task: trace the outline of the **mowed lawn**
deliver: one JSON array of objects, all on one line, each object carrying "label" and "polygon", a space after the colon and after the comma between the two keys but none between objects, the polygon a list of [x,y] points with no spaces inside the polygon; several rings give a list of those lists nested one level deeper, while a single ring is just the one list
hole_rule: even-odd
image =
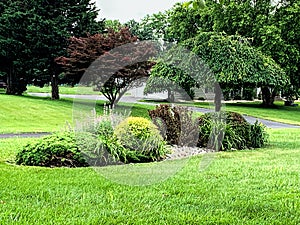
[{"label": "mowed lawn", "polygon": [[[212,159],[210,166],[203,171],[199,171],[199,166],[202,160],[202,156],[193,157],[182,169],[165,181],[147,186],[135,186],[119,184],[105,177],[91,168],[78,168],[74,169],[64,168],[43,168],[19,166],[11,164],[18,147],[27,141],[26,139],[8,139],[0,142],[0,218],[1,224],[300,224],[300,179],[299,175],[300,167],[300,133],[298,129],[291,129],[281,130],[269,130],[271,139],[269,145],[262,149],[217,153]],[[137,174],[125,173],[123,178],[127,180],[134,180]],[[144,164],[151,171],[154,164]],[[166,174],[169,172],[162,169],[159,174]],[[137,165],[128,165],[132,168]]]},{"label": "mowed lawn", "polygon": [[[184,167],[178,167],[178,172],[172,174],[168,163],[133,164],[126,166],[112,166],[95,170],[91,168],[45,168],[18,166],[14,164],[15,156],[20,148],[31,139],[18,138],[10,139],[0,139],[0,224],[300,224],[300,179],[299,175],[300,167],[300,129],[267,129],[270,136],[270,142],[266,148],[241,151],[220,152],[212,156],[197,156],[190,159],[187,163],[183,160],[175,162]],[[1,132],[25,132],[50,131],[62,128],[66,122],[72,120],[72,113],[73,101],[66,99],[55,101],[49,99],[0,95],[1,105]],[[146,105],[136,105],[132,107],[125,104],[124,109],[132,110],[132,116],[147,116],[147,110],[154,107]],[[133,185],[128,185],[140,177],[145,179]],[[201,165],[206,162],[210,162],[209,166],[203,170]],[[157,183],[151,181],[159,181],[158,177],[169,178]],[[98,102],[99,107],[103,106],[103,102]]]},{"label": "mowed lawn", "polygon": [[[89,95],[99,95],[100,93],[99,91],[95,91],[94,92],[93,87],[77,86],[73,87],[69,86],[59,86],[59,90],[60,94],[64,94]],[[26,92],[28,93],[32,92],[33,93],[51,93],[51,86],[45,86],[41,88],[36,86],[28,85],[27,88]]]},{"label": "mowed lawn", "polygon": [[41,98],[18,96],[8,96],[0,93],[0,118],[1,124],[0,129],[0,133],[23,132],[50,132],[61,129],[67,122],[72,123],[72,108],[73,102],[69,100],[52,101],[47,98],[43,99]]},{"label": "mowed lawn", "polygon": [[[265,108],[261,107],[261,102],[250,102],[230,103],[228,102],[224,104],[224,109],[227,111],[232,111],[240,113],[244,115],[247,115],[259,118],[280,122],[291,124],[300,125],[300,107],[284,106],[284,102],[280,101],[277,101],[274,108]],[[194,106],[199,107],[209,108],[213,108],[212,104],[210,104],[206,102],[196,102],[198,103],[193,103]]]}]

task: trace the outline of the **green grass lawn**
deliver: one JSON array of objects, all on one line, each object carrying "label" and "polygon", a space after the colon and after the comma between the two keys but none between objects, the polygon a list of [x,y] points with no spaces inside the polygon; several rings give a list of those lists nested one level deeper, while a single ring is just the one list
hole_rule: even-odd
[{"label": "green grass lawn", "polygon": [[[69,86],[59,86],[59,90],[60,94],[68,94],[85,95],[89,94],[94,95],[99,95],[100,92],[95,91],[94,92],[92,87],[78,86],[73,87]],[[51,86],[45,86],[42,88],[36,86],[28,85],[27,87],[27,91],[25,92],[40,93],[51,93]]]},{"label": "green grass lawn", "polygon": [[21,132],[33,132],[52,131],[60,129],[68,122],[72,123],[72,101],[70,100],[51,101],[50,99],[37,98],[33,97],[15,96],[9,96],[1,94],[0,97],[0,118],[1,124],[0,129],[0,133]]},{"label": "green grass lawn", "polygon": [[[47,98],[24,96],[9,96],[4,94],[0,94],[0,118],[1,124],[0,129],[0,133],[9,133],[32,132],[51,132],[60,130],[65,128],[67,124],[73,124],[73,99],[64,98],[60,100],[54,101]],[[126,104],[121,104],[121,111],[126,111],[133,116],[139,116],[148,117],[147,109],[153,109],[153,106],[146,105]],[[82,112],[91,108],[86,104],[90,103],[92,106],[95,102],[87,100],[77,100],[74,109],[78,111],[82,110]],[[102,113],[104,101],[97,101],[96,110],[97,108],[98,113]]]},{"label": "green grass lawn", "polygon": [[[280,122],[291,124],[300,125],[300,107],[289,107],[282,105],[285,103],[279,101],[275,103],[276,107],[274,108],[264,108],[260,106],[261,102],[254,102],[232,103],[226,103],[225,106],[225,110],[228,111],[232,111],[251,116],[270,120]],[[213,107],[207,102],[196,102],[198,103],[194,103],[191,105],[198,107],[209,108]]]},{"label": "green grass lawn", "polygon": [[[175,175],[163,182],[148,186],[131,186],[118,184],[106,179],[91,168],[79,168],[75,169],[61,168],[56,169],[18,166],[7,164],[5,160],[13,159],[18,146],[28,141],[24,139],[9,139],[0,141],[0,218],[1,224],[300,224],[300,191],[299,187],[300,153],[300,130],[295,129],[279,130],[269,130],[271,137],[269,146],[264,149],[218,153],[208,168],[200,173],[199,166],[202,156],[192,158],[186,166]],[[136,175],[125,173],[124,179],[134,179]],[[150,170],[154,164],[145,164]],[[160,173],[169,173],[161,169]]]},{"label": "green grass lawn", "polygon": [[[48,98],[25,96],[9,96],[4,94],[0,94],[0,118],[1,124],[0,129],[0,133],[38,132],[51,132],[63,129],[67,123],[73,124],[73,99],[64,98],[57,101],[53,101]],[[226,104],[226,110],[235,111],[240,113],[281,122],[300,125],[300,107],[285,107],[280,103],[277,102],[277,108],[273,109],[260,108],[258,103],[254,102],[252,103]],[[151,105],[122,103],[120,111],[124,112],[127,111],[127,113],[133,116],[139,116],[148,117],[148,111],[155,107]],[[78,100],[75,107],[76,111],[79,107],[85,108],[86,103],[90,103],[94,104],[96,102],[85,100]],[[102,113],[104,101],[97,101],[96,109],[100,113]],[[208,103],[204,103],[194,103],[193,106],[204,107],[208,107]]]}]

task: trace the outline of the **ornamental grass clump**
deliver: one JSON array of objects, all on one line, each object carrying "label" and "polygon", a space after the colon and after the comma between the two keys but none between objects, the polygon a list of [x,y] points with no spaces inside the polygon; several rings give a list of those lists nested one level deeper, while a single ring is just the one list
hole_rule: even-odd
[{"label": "ornamental grass clump", "polygon": [[256,121],[253,125],[246,121],[243,116],[237,113],[233,112],[215,112],[213,113],[207,113],[199,117],[199,132],[198,147],[206,147],[211,149],[224,151],[231,150],[240,150],[245,149],[258,148],[263,147],[267,143],[268,139],[268,135],[266,131],[266,127],[262,124]]}]

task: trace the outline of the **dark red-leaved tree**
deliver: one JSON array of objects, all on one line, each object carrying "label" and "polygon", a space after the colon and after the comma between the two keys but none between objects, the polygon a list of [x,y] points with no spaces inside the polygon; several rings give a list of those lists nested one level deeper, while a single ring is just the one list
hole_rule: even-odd
[{"label": "dark red-leaved tree", "polygon": [[137,37],[132,35],[128,28],[121,28],[118,32],[110,28],[106,34],[87,35],[89,36],[80,38],[72,37],[69,40],[68,53],[69,57],[60,57],[56,58],[56,63],[62,66],[68,78],[72,83],[91,84],[108,99],[110,106],[117,104],[121,97],[130,87],[138,85],[147,77],[150,75],[150,70],[154,64],[153,59],[157,53],[157,44],[149,41],[143,42],[138,41]]}]

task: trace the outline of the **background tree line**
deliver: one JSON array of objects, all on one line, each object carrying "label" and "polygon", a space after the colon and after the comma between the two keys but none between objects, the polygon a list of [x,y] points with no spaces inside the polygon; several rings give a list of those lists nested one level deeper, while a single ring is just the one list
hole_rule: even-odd
[{"label": "background tree line", "polygon": [[[264,103],[267,106],[273,105],[275,95],[280,91],[284,97],[291,101],[298,98],[300,85],[300,26],[300,0],[295,0],[289,1],[283,0],[275,3],[269,0],[206,0],[205,2],[200,0],[196,0],[187,2],[175,4],[173,8],[165,12],[147,16],[141,22],[131,21],[127,24],[131,27],[132,32],[145,40],[159,38],[169,42],[175,42],[183,45],[197,54],[201,57],[206,57],[206,63],[210,65],[218,80],[222,85],[223,91],[229,86],[235,88],[231,83],[238,83],[240,87],[261,87]],[[232,48],[236,49],[238,43],[231,40],[234,39],[242,39],[245,45],[243,52],[249,54],[230,54],[231,58],[222,56],[224,49]],[[186,83],[187,81],[182,80],[183,76],[178,76],[171,71],[168,75],[161,67],[153,75],[166,77],[167,76],[182,83]],[[212,46],[207,49],[212,53],[214,48],[216,53],[207,58],[207,54],[203,55],[204,47],[208,48],[209,42]],[[227,67],[233,59],[237,62],[234,68]],[[242,76],[244,81],[241,83],[238,78]],[[262,56],[267,63],[260,60]],[[212,66],[218,64],[217,69]],[[250,54],[249,49],[254,49]],[[231,74],[239,72],[234,76]],[[193,43],[193,39],[198,41]],[[187,46],[186,42],[191,42]],[[202,47],[202,53],[199,51]],[[227,80],[226,84],[223,80]]]},{"label": "background tree line", "polygon": [[[276,94],[280,91],[290,100],[296,99],[299,93],[300,81],[299,75],[300,43],[300,27],[300,0],[273,2],[269,0],[209,0],[203,1],[197,0],[176,4],[169,10],[144,17],[140,22],[132,20],[122,24],[117,21],[97,21],[98,11],[94,4],[87,1],[51,1],[47,0],[29,1],[10,1],[0,2],[0,76],[7,80],[8,85],[7,94],[21,94],[25,89],[27,84],[43,85],[50,81],[53,87],[52,95],[53,99],[58,98],[57,85],[59,81],[75,83],[79,81],[83,73],[90,63],[105,52],[101,51],[85,60],[85,66],[77,64],[82,60],[83,54],[72,57],[72,51],[78,53],[78,49],[83,47],[79,45],[84,41],[89,49],[93,47],[108,51],[113,48],[104,49],[103,42],[93,46],[93,40],[102,40],[109,31],[104,28],[109,27],[111,36],[124,33],[125,26],[129,28],[127,39],[119,43],[129,43],[135,40],[161,40],[178,43],[203,58],[212,69],[223,89],[242,87],[262,87],[264,104],[268,106],[272,105]],[[185,88],[189,94],[193,94],[192,89],[198,84],[186,80],[188,76],[183,76],[181,72],[177,73],[166,65],[152,63],[152,77],[166,77],[178,83],[192,84]],[[144,67],[140,64],[141,72],[146,76],[150,76],[149,67]],[[62,72],[73,76],[58,77]],[[65,61],[72,62],[73,66],[66,65]],[[71,37],[79,37],[78,42],[74,41]],[[105,36],[95,38],[99,33]],[[114,39],[109,40],[113,47]],[[132,75],[127,71],[127,77]]]}]

